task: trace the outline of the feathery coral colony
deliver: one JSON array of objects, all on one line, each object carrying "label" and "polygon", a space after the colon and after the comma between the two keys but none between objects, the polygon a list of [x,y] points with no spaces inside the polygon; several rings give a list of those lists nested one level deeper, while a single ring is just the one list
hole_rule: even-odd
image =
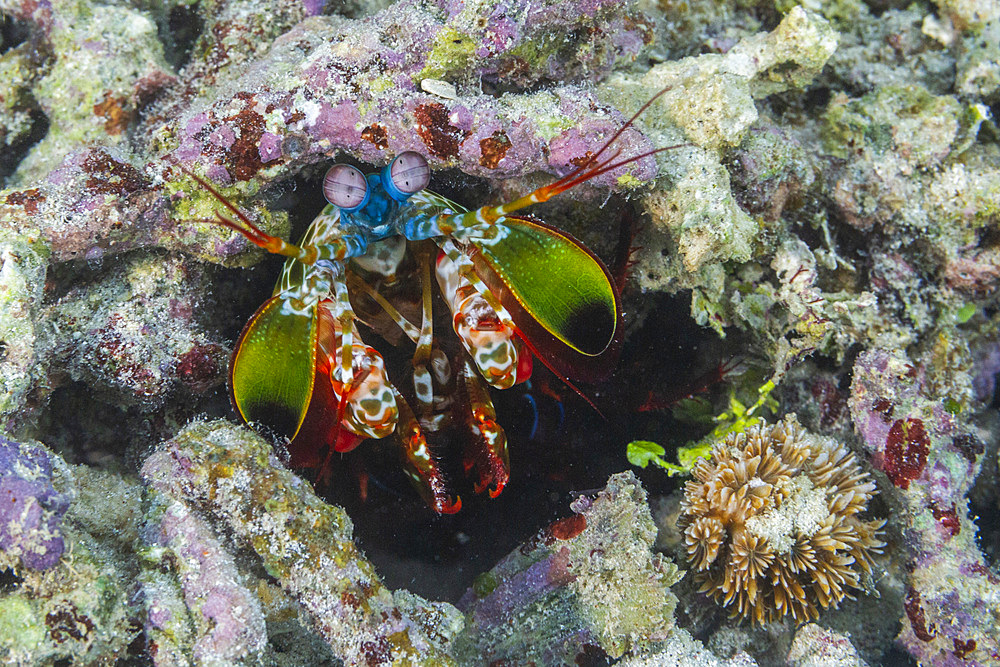
[{"label": "feathery coral colony", "polygon": [[[838,0],[798,4],[789,0],[344,0],[0,0],[0,660],[5,664],[532,665],[1000,665],[1000,433],[996,379],[1000,369],[1000,4],[995,0]],[[674,147],[591,179],[530,212],[578,238],[603,259],[621,290],[621,360],[614,376],[579,388],[598,411],[538,363],[530,384],[491,394],[509,446],[509,481],[497,498],[475,496],[462,468],[470,430],[455,417],[421,423],[444,489],[466,499],[460,513],[438,516],[408,484],[391,436],[331,456],[317,448],[321,471],[296,469],[281,437],[263,437],[239,424],[225,384],[241,324],[266,300],[281,269],[243,236],[211,222],[223,206],[201,180],[267,234],[294,240],[323,207],[322,175],[336,159],[375,172],[408,150],[427,158],[433,189],[470,208],[512,200],[585,165],[630,116],[662,91],[609,150],[622,158]],[[344,269],[359,328],[399,388],[434,373],[436,416],[479,398],[447,373],[463,364],[444,301],[419,292],[428,245],[396,243],[370,249],[362,269]],[[422,301],[433,306],[427,358],[413,365],[413,343],[386,315],[418,322]],[[566,259],[553,255],[520,259],[544,277],[567,269]]]}]

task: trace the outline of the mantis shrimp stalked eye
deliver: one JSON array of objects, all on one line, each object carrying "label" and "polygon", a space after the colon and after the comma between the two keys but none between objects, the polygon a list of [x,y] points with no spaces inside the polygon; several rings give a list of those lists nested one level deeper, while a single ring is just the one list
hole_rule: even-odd
[{"label": "mantis shrimp stalked eye", "polygon": [[423,189],[429,184],[430,176],[430,170],[426,160],[422,155],[414,152],[404,152],[396,157],[382,172],[382,181],[383,185],[392,198],[398,201],[404,201],[411,195]]},{"label": "mantis shrimp stalked eye", "polygon": [[369,201],[370,193],[367,181],[361,171],[349,165],[343,164],[337,164],[328,170],[323,183],[323,194],[328,202],[344,211],[355,211],[363,207]]},{"label": "mantis shrimp stalked eye", "polygon": [[[506,441],[483,381],[501,390],[529,378],[533,355],[566,382],[599,380],[610,374],[617,361],[621,339],[621,307],[617,286],[599,257],[569,235],[518,211],[548,200],[590,179],[673,146],[618,160],[615,141],[664,90],[657,94],[596,153],[569,175],[508,203],[469,210],[426,189],[431,174],[425,157],[413,152],[402,152],[380,171],[366,175],[351,165],[335,164],[324,177],[323,193],[328,202],[296,246],[263,232],[200,177],[183,170],[221,201],[236,219],[217,214],[217,223],[238,231],[256,245],[287,258],[273,295],[250,319],[235,346],[230,371],[231,398],[240,417],[249,424],[262,424],[288,439],[292,466],[325,466],[331,452],[350,450],[365,439],[397,435],[405,470],[431,508],[439,513],[458,511],[462,500],[451,496],[426,431],[443,402],[435,389],[448,380],[462,400],[454,402],[471,436],[464,458],[465,472],[476,475],[475,491],[499,495],[510,477]],[[362,341],[350,292],[365,293],[413,344],[413,389],[414,407],[388,379],[380,353]],[[370,271],[392,273],[406,249],[394,241],[415,244],[420,321],[412,322],[358,274]],[[461,344],[459,357],[449,360],[436,348],[432,312],[432,282],[438,282]]]}]

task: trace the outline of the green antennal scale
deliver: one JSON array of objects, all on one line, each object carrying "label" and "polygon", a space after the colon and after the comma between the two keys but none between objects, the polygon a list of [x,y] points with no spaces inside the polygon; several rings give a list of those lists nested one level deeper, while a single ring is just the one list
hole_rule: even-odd
[{"label": "green antennal scale", "polygon": [[[506,439],[483,383],[504,389],[530,377],[532,353],[579,393],[572,381],[598,381],[612,373],[620,351],[622,320],[620,296],[614,280],[598,257],[570,235],[517,211],[547,200],[583,182],[674,146],[618,160],[618,152],[608,152],[620,135],[665,89],[652,98],[588,160],[567,176],[508,203],[469,210],[425,189],[431,175],[425,157],[413,152],[401,153],[381,171],[365,174],[347,164],[334,165],[327,173],[322,189],[328,202],[297,246],[267,234],[200,177],[179,167],[220,201],[234,218],[217,213],[213,222],[235,230],[260,247],[287,258],[273,295],[250,319],[237,342],[230,367],[230,391],[237,413],[246,423],[263,427],[287,442],[291,465],[326,468],[333,452],[346,452],[368,438],[383,438],[395,432],[404,469],[430,507],[441,514],[459,510],[462,499],[453,497],[425,431],[439,421],[440,387],[452,387],[459,399],[451,401],[454,422],[467,425],[470,441],[462,461],[467,474],[475,474],[475,491],[498,495],[510,479]],[[365,295],[394,327],[414,343],[412,406],[389,380],[380,354],[362,341],[348,283],[358,299]],[[402,309],[360,276],[391,276],[407,253],[414,258],[419,306]],[[442,363],[432,321],[432,275],[436,277],[462,347],[449,363]],[[411,321],[402,311],[419,313],[419,321]]]}]

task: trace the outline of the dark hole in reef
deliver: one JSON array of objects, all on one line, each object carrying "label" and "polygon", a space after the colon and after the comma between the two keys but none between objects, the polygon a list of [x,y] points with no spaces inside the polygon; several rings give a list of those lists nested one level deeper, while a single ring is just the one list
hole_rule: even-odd
[{"label": "dark hole in reef", "polygon": [[[775,93],[767,97],[767,104],[771,112],[779,119],[789,115],[793,116],[807,112],[815,113],[813,105],[815,101],[810,98],[808,91],[804,93],[796,89]],[[785,69],[776,67],[772,71],[781,74]]]},{"label": "dark hole in reef", "polygon": [[[463,506],[458,514],[438,516],[427,508],[403,475],[393,438],[366,442],[350,454],[334,456],[334,478],[326,497],[346,507],[355,524],[355,537],[390,588],[403,587],[430,598],[456,601],[477,577],[552,521],[570,515],[569,503],[582,493],[600,491],[611,474],[631,469],[639,475],[652,495],[672,491],[678,484],[657,469],[639,470],[631,467],[625,456],[626,444],[633,439],[654,439],[669,449],[704,434],[704,428],[675,421],[669,412],[637,412],[651,390],[659,394],[684,393],[740,346],[739,335],[720,341],[714,333],[691,322],[689,298],[645,294],[649,313],[642,327],[627,339],[619,368],[610,379],[598,385],[580,386],[604,414],[603,418],[537,362],[530,385],[490,393],[509,443],[511,478],[506,488],[496,499],[474,494],[461,469],[461,450],[467,441],[464,431],[458,428],[432,440],[437,453],[447,453],[442,462],[450,489],[461,494]],[[394,382],[406,394],[409,375],[399,369],[408,365],[413,346],[389,347],[366,330],[366,342],[382,351]],[[359,479],[366,477],[368,498],[364,503],[358,497]],[[711,384],[708,395],[724,395],[724,386]],[[626,297],[626,313],[637,306]],[[435,309],[445,308],[436,300]]]},{"label": "dark hole in reef", "polygon": [[832,96],[830,88],[826,86],[810,86],[805,92],[803,96],[803,107],[807,110],[813,110],[822,111],[827,107]]},{"label": "dark hole in reef", "polygon": [[609,667],[617,662],[610,657],[604,649],[597,645],[593,644],[584,644],[581,648],[580,652],[575,656],[574,662],[579,667]]},{"label": "dark hole in reef", "polygon": [[23,581],[21,577],[16,574],[12,568],[8,568],[0,571],[0,593],[12,593],[18,588]]},{"label": "dark hole in reef", "polygon": [[[878,229],[863,231],[851,225],[846,221],[833,202],[826,198],[821,198],[797,213],[798,218],[804,221],[794,227],[795,233],[807,243],[811,249],[826,248],[827,244],[823,230],[807,222],[815,206],[825,211],[830,238],[830,244],[840,258],[847,260],[852,264],[854,271],[850,271],[853,289],[859,291],[870,289],[871,256],[869,250],[872,234],[882,230]],[[840,288],[824,283],[823,280],[831,276],[828,272],[820,271],[820,287],[826,291],[835,291]],[[838,275],[839,280],[845,278]]]},{"label": "dark hole in reef", "polygon": [[4,150],[0,151],[0,189],[6,186],[7,179],[15,170],[32,146],[45,137],[49,127],[49,119],[40,109],[34,108],[28,111],[30,118],[30,129],[27,133],[16,140]]},{"label": "dark hole in reef", "polygon": [[70,463],[91,465],[98,468],[138,470],[145,458],[158,443],[175,435],[179,425],[185,424],[197,414],[210,418],[231,417],[227,390],[224,385],[198,395],[175,391],[159,408],[129,403],[112,390],[99,391],[84,382],[69,382],[52,392],[39,419],[40,431],[46,434],[43,442]]},{"label": "dark hole in reef", "polygon": [[117,664],[123,667],[146,667],[154,664],[147,648],[147,639],[146,635],[138,624],[137,620],[133,619],[130,623],[128,630],[130,633],[134,633],[134,638],[127,648],[125,654]]},{"label": "dark hole in reef", "polygon": [[269,644],[269,649],[280,657],[278,664],[294,665],[299,664],[309,664],[318,667],[339,667],[344,664],[335,657],[329,645],[322,641],[316,633],[305,628],[295,620],[277,620],[269,619],[267,625]]},{"label": "dark hole in reef", "polygon": [[[997,500],[995,473],[991,471],[987,474],[980,473],[980,477],[969,496],[970,502],[969,508],[970,516],[977,527],[976,542],[990,567],[996,569],[1000,558],[1000,515],[996,512]],[[995,460],[995,448],[993,451]]]},{"label": "dark hole in reef", "polygon": [[[987,464],[991,461],[996,461],[998,443],[981,441],[973,434],[967,434],[953,441],[968,458],[978,453],[981,464],[980,472],[969,494],[969,516],[977,526],[976,541],[988,564],[995,571],[1000,563],[1000,515],[996,510],[1000,494],[998,483],[998,473],[996,467]],[[994,389],[990,407],[995,410],[1000,409],[1000,390]]]},{"label": "dark hole in reef", "polygon": [[891,9],[898,8],[904,8],[906,3],[899,2],[896,0],[865,0],[865,3],[869,8],[873,16],[879,17],[885,12]]},{"label": "dark hole in reef", "polygon": [[190,4],[178,4],[172,7],[167,17],[166,26],[160,26],[160,40],[164,44],[165,56],[175,70],[179,70],[189,62],[194,46],[204,27],[203,20],[199,12],[200,2],[195,2]]},{"label": "dark hole in reef", "polygon": [[[1000,139],[1000,131],[995,124],[988,124],[984,123],[983,128],[980,132],[984,132],[988,134],[980,134],[979,137],[980,142],[985,142],[986,138],[991,135],[994,140]],[[990,108],[991,113],[990,117],[994,119],[1000,117],[1000,100],[991,104],[989,108]]]},{"label": "dark hole in reef", "polygon": [[24,21],[18,20],[6,14],[0,14],[0,54],[3,54],[28,40],[31,32],[31,23]]},{"label": "dark hole in reef", "polygon": [[884,667],[917,667],[917,663],[910,654],[896,646],[892,645],[885,653],[882,657],[881,665]]},{"label": "dark hole in reef", "polygon": [[988,248],[992,248],[1000,246],[1000,229],[995,226],[988,225],[981,229],[978,235],[978,247],[983,249]]}]

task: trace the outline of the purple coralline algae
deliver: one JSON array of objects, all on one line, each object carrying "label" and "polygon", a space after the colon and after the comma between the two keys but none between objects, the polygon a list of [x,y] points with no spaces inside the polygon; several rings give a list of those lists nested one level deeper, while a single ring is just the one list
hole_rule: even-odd
[{"label": "purple coralline algae", "polygon": [[[260,660],[267,643],[265,619],[257,597],[240,583],[240,576],[234,561],[207,524],[182,503],[154,491],[151,495],[156,506],[151,510],[146,533],[147,559],[159,559],[164,567],[172,567],[180,584],[184,605],[177,605],[169,582],[153,573],[144,573],[142,587],[147,613],[146,629],[150,653],[157,665],[180,664],[188,657],[196,664],[207,664],[215,661]],[[184,646],[185,634],[189,634],[190,647]],[[193,628],[193,632],[185,633],[187,623]]]},{"label": "purple coralline algae", "polygon": [[[344,511],[317,498],[307,483],[279,465],[268,443],[244,429],[222,422],[194,423],[147,458],[142,471],[148,482],[171,500],[154,523],[152,541],[166,544],[176,555],[185,604],[202,617],[195,623],[208,624],[213,628],[194,645],[193,651],[216,656],[237,650],[246,654],[260,648],[262,640],[260,611],[234,576],[232,560],[210,549],[203,553],[199,547],[217,545],[216,539],[186,509],[172,505],[176,502],[207,514],[256,552],[267,572],[293,597],[335,654],[349,664],[453,664],[445,646],[463,622],[450,605],[426,602],[405,593],[395,596],[381,582],[373,568],[352,542],[353,525]],[[173,619],[169,604],[157,604],[155,595],[150,595],[151,633],[155,638]]]},{"label": "purple coralline algae", "polygon": [[855,364],[849,406],[866,451],[875,467],[883,471],[895,487],[904,512],[893,513],[891,521],[902,534],[907,561],[905,608],[898,642],[922,663],[939,665],[994,664],[1000,659],[1000,647],[995,630],[1000,617],[1000,578],[989,567],[975,541],[976,527],[968,513],[967,495],[983,461],[985,445],[975,424],[948,410],[948,394],[929,391],[928,364],[911,362],[904,354],[876,349],[861,353]]},{"label": "purple coralline algae", "polygon": [[642,487],[630,472],[611,477],[607,487],[594,498],[581,497],[571,505],[575,514],[555,522],[480,577],[458,604],[465,613],[468,629],[456,644],[456,651],[469,665],[476,662],[551,665],[580,664],[581,660],[619,658],[626,654],[643,655],[669,636],[676,599],[668,589],[680,576],[671,561],[651,551],[656,533]]},{"label": "purple coralline algae", "polygon": [[34,570],[47,570],[58,563],[65,549],[65,543],[60,528],[60,522],[69,505],[70,499],[66,494],[58,492],[52,485],[53,462],[47,451],[41,446],[15,442],[0,436],[0,567],[17,567],[17,560],[25,567]]}]

